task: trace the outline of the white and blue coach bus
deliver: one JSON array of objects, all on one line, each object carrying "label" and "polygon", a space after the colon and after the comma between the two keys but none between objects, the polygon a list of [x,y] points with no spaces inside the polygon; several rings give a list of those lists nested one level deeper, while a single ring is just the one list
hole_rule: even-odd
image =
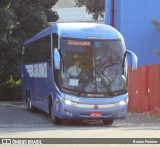
[{"label": "white and blue coach bus", "polygon": [[[127,60],[127,54],[129,54],[131,58],[131,66],[132,70],[137,70],[137,57],[133,52],[126,50],[124,40],[121,34],[117,30],[110,26],[102,24],[84,23],[57,23],[50,26],[34,36],[25,42],[22,51],[22,93],[24,101],[26,102],[29,110],[32,111],[37,108],[48,113],[50,113],[53,123],[58,124],[67,119],[73,120],[78,119],[101,119],[107,125],[111,125],[114,119],[124,119],[127,114],[128,99]],[[78,74],[74,71],[72,67],[76,70],[76,60],[78,60]],[[69,74],[69,67],[71,72]]]}]

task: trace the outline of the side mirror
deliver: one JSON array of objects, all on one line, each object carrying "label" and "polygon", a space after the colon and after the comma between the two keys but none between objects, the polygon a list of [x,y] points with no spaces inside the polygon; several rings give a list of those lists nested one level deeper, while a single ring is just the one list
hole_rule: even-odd
[{"label": "side mirror", "polygon": [[137,57],[132,51],[128,50],[127,49],[126,54],[129,54],[131,57],[131,67],[132,71],[138,70],[137,69],[137,61],[138,61]]},{"label": "side mirror", "polygon": [[60,54],[57,48],[54,48],[54,61],[55,69],[58,69],[59,71],[60,67]]}]

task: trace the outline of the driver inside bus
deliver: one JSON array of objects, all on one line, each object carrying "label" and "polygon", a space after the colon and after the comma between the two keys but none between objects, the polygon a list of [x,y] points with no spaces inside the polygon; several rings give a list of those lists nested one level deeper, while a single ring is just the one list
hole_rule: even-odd
[{"label": "driver inside bus", "polygon": [[70,66],[67,73],[67,77],[71,78],[75,79],[73,78],[78,78],[79,74],[80,76],[81,71],[80,62],[78,58],[75,63],[73,64],[75,65]]},{"label": "driver inside bus", "polygon": [[73,58],[74,62],[74,64],[68,68],[66,76],[66,81],[67,83],[66,84],[71,88],[75,89],[76,88],[80,88],[80,76],[82,69],[81,71],[80,62],[80,58],[79,60],[78,56],[74,56],[74,60]]}]

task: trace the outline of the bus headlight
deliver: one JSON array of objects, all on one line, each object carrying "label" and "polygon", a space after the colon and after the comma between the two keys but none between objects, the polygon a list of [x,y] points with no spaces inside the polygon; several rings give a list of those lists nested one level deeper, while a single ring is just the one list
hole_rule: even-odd
[{"label": "bus headlight", "polygon": [[123,100],[118,103],[120,106],[125,104],[128,103],[128,99],[124,100]]},{"label": "bus headlight", "polygon": [[125,103],[125,101],[120,101],[119,103],[120,105],[124,105]]},{"label": "bus headlight", "polygon": [[77,103],[70,100],[65,100],[64,103],[68,105],[76,105]]},{"label": "bus headlight", "polygon": [[73,103],[69,100],[65,100],[65,104],[70,105]]},{"label": "bus headlight", "polygon": [[68,105],[76,105],[78,103],[64,98],[58,95],[57,94],[57,98],[59,99],[59,101],[64,103]]},{"label": "bus headlight", "polygon": [[71,105],[72,105],[72,101],[68,100],[63,101],[66,103],[64,104]]}]

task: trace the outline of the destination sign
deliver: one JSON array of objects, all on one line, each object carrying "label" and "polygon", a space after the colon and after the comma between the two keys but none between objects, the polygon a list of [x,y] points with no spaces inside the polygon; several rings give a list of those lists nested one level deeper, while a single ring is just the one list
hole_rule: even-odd
[{"label": "destination sign", "polygon": [[89,41],[68,41],[68,45],[82,46],[91,46],[91,42]]}]

